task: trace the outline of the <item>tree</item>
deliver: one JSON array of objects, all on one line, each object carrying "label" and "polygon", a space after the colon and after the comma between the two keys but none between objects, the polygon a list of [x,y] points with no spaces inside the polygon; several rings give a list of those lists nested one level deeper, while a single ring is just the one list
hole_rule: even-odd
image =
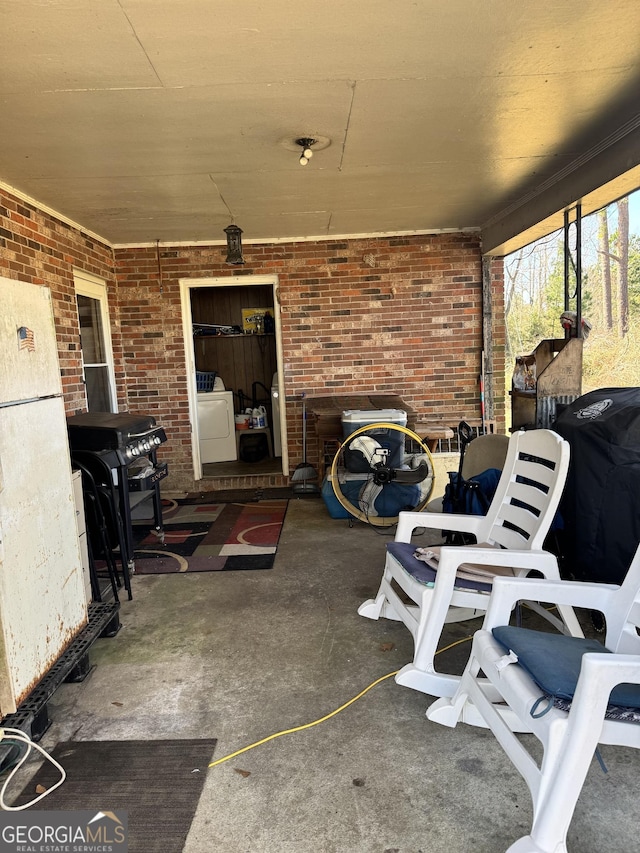
[{"label": "tree", "polygon": [[618,218],[618,228],[617,251],[619,267],[618,280],[618,293],[619,307],[618,330],[620,337],[625,337],[629,330],[629,299],[628,276],[629,252],[629,217],[628,196],[617,202]]},{"label": "tree", "polygon": [[598,249],[599,265],[601,270],[602,282],[602,303],[603,321],[605,328],[609,330],[613,328],[612,303],[611,276],[608,220],[607,215],[607,209],[603,208],[598,213]]},{"label": "tree", "polygon": [[632,325],[634,320],[636,324],[640,318],[640,236],[636,235],[631,235],[629,242],[628,286],[629,292],[629,301],[630,325]]}]

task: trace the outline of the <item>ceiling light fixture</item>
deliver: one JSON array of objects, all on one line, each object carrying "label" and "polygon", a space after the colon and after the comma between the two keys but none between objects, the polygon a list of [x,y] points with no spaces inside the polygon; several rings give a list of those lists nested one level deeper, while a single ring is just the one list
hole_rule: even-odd
[{"label": "ceiling light fixture", "polygon": [[304,137],[296,139],[296,144],[303,148],[299,160],[300,165],[306,165],[313,155],[312,145],[315,145],[317,140],[309,137]]},{"label": "ceiling light fixture", "polygon": [[226,263],[230,265],[243,265],[245,262],[242,253],[242,244],[241,240],[242,230],[233,223],[223,230],[227,237],[227,252]]}]

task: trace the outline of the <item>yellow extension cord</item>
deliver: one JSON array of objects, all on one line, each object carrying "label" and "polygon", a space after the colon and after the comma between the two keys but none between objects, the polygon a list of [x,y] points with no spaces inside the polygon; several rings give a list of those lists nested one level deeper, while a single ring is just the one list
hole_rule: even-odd
[{"label": "yellow extension cord", "polygon": [[[391,677],[396,675],[399,670],[396,670],[381,677],[376,680],[354,697],[349,700],[338,708],[324,716],[314,721],[272,734],[256,742],[242,748],[232,753],[209,764],[208,767],[211,768],[221,764],[252,749],[284,735],[289,734],[313,727],[333,717],[354,703],[374,687],[383,681]],[[467,642],[473,638],[470,636],[454,642],[438,650],[435,655],[440,654],[462,643]]]}]

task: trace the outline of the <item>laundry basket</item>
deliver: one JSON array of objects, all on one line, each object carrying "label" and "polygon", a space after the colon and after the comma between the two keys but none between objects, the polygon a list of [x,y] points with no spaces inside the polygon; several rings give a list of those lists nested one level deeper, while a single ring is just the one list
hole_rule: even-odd
[{"label": "laundry basket", "polygon": [[215,371],[210,372],[196,371],[196,384],[197,392],[213,392],[216,375]]}]

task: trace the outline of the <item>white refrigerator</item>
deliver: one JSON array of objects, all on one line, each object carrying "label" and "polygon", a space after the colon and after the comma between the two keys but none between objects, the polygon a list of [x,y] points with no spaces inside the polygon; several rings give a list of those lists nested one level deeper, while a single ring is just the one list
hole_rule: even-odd
[{"label": "white refrigerator", "polygon": [[88,621],[71,473],[71,467],[50,289],[0,277],[0,719],[14,712]]}]

